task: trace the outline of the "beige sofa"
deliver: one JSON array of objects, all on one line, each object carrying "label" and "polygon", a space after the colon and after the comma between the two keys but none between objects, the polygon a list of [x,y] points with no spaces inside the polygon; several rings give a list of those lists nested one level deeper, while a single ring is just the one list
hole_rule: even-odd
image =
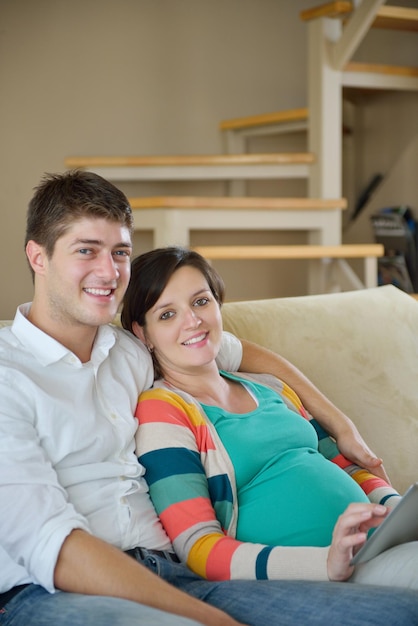
[{"label": "beige sofa", "polygon": [[295,364],[337,405],[353,420],[373,450],[384,459],[385,465],[395,487],[402,492],[413,482],[418,481],[418,302],[392,285],[373,289],[334,294],[230,303],[223,305],[224,328],[239,336],[261,344],[280,353]]},{"label": "beige sofa", "polygon": [[323,295],[229,303],[223,307],[224,327],[240,337],[257,342],[283,355],[300,368],[326,395],[350,417],[375,453],[381,456],[394,486],[402,493],[413,482],[418,481],[418,302],[392,285],[365,290]]}]

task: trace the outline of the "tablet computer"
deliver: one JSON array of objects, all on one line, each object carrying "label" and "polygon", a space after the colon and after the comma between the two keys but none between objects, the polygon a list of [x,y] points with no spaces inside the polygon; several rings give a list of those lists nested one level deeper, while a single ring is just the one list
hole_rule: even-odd
[{"label": "tablet computer", "polygon": [[396,545],[411,541],[418,540],[418,481],[410,486],[398,504],[388,515],[380,525],[374,530],[365,543],[352,559],[351,564],[355,565],[370,560],[382,552]]}]

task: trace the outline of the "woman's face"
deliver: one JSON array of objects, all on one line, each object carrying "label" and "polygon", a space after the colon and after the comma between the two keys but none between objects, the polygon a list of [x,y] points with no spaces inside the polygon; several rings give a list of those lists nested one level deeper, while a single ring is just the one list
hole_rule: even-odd
[{"label": "woman's face", "polygon": [[222,335],[222,322],[219,304],[215,299],[203,274],[195,268],[190,266],[184,266],[175,271],[157,302],[146,314],[146,324],[142,338],[152,348],[164,375],[171,371],[188,373],[213,362],[219,351]]}]

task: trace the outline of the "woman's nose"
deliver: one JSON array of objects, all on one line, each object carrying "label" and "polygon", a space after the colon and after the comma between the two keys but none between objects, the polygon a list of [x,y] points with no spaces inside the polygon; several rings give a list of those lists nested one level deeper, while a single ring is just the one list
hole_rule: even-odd
[{"label": "woman's nose", "polygon": [[187,314],[187,323],[188,323],[190,327],[195,328],[199,326],[202,322],[202,321],[199,317],[194,310],[190,309]]}]

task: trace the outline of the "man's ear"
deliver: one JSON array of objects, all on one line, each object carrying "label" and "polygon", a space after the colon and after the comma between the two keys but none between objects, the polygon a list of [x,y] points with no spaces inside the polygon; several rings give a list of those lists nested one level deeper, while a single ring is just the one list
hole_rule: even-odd
[{"label": "man's ear", "polygon": [[32,240],[29,240],[26,246],[26,254],[30,265],[35,274],[44,274],[47,257],[44,247]]}]

